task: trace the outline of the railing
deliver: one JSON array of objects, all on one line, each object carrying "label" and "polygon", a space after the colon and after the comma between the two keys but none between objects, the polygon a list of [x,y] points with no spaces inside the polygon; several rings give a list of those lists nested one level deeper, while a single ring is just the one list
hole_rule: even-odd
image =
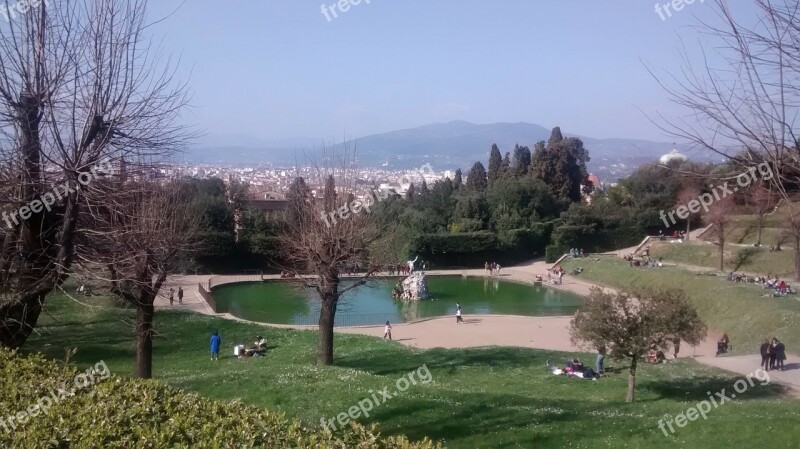
[{"label": "railing", "polygon": [[218,313],[218,311],[216,303],[209,291],[207,291],[203,284],[199,282],[198,286],[198,290],[201,297],[202,297],[215,313]]},{"label": "railing", "polygon": [[207,291],[211,292],[213,288],[217,287],[221,285],[234,283],[253,282],[262,282],[264,279],[263,274],[253,274],[251,275],[235,275],[231,276],[225,275],[215,276],[209,279],[207,286]]}]

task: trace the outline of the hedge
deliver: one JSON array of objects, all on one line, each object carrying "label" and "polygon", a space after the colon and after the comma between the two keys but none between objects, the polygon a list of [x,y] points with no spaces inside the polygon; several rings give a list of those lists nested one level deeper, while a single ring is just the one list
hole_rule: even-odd
[{"label": "hedge", "polygon": [[353,448],[424,449],[441,448],[441,443],[435,444],[428,440],[414,444],[404,437],[381,437],[374,426],[367,428],[352,422],[350,428],[332,435],[322,430],[304,427],[299,421],[286,418],[283,413],[275,413],[235,401],[226,403],[208,399],[176,389],[157,381],[120,378],[100,369],[91,385],[77,390],[76,394],[53,402],[46,414],[32,410],[25,423],[9,422],[8,417],[40,404],[45,405],[43,398],[51,398],[56,389],[67,385],[69,391],[84,375],[74,367],[50,360],[38,354],[25,356],[0,348],[0,419],[0,447],[27,448],[252,448]]}]

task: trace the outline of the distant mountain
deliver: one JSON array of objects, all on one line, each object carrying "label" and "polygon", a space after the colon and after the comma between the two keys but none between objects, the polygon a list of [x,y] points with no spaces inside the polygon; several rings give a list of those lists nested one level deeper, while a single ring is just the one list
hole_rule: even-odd
[{"label": "distant mountain", "polygon": [[[367,136],[337,145],[356,148],[360,166],[376,166],[383,165],[395,169],[418,167],[429,162],[437,171],[458,168],[466,170],[476,161],[487,162],[492,143],[497,143],[503,153],[513,150],[515,144],[527,146],[532,150],[535,143],[549,138],[551,130],[541,126],[524,122],[514,123],[476,124],[464,121],[451,121]],[[246,136],[234,135],[224,136],[206,136],[203,144],[186,156],[190,161],[238,164],[270,163],[277,164],[293,164],[296,158],[303,161],[303,150],[313,150],[320,147],[322,140],[303,138],[266,141]],[[671,150],[671,143],[619,138],[599,139],[563,132],[568,136],[582,138],[591,158],[590,170],[603,172],[600,177],[611,178],[620,177],[634,167],[654,160]],[[613,167],[621,173],[615,176]]]}]

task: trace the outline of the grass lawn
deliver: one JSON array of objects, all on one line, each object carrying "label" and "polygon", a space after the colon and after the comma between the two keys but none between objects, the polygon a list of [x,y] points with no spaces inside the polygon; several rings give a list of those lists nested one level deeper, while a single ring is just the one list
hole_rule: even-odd
[{"label": "grass lawn", "polygon": [[[726,245],[724,260],[725,271],[733,271],[764,275],[770,274],[789,279],[794,279],[794,252],[788,249],[778,252],[770,252],[768,248],[757,248]],[[651,246],[651,256],[657,258],[661,257],[667,261],[703,267],[718,271],[719,265],[718,246],[712,244],[693,242],[678,244],[663,242],[653,242]]]},{"label": "grass lawn", "polygon": [[800,295],[776,298],[762,298],[767,291],[756,285],[729,282],[723,276],[711,276],[677,267],[651,268],[632,268],[623,260],[611,257],[601,257],[597,262],[592,259],[574,260],[565,260],[563,266],[569,272],[573,267],[581,266],[585,269],[579,276],[591,282],[619,289],[632,289],[650,286],[668,288],[678,287],[684,289],[700,315],[709,326],[719,331],[727,332],[731,339],[734,353],[756,353],[763,338],[778,336],[786,345],[789,351],[797,351],[800,346]]},{"label": "grass lawn", "polygon": [[[394,392],[397,380],[425,364],[433,381],[416,385],[375,408],[367,419],[359,418],[362,423],[380,423],[384,434],[405,434],[416,440],[425,436],[444,441],[447,448],[586,448],[590,447],[669,448],[764,447],[764,432],[769,425],[781,430],[769,433],[771,447],[793,447],[800,436],[800,401],[784,399],[779,385],[755,385],[736,399],[712,410],[706,419],[691,423],[665,438],[657,423],[665,414],[678,415],[708,396],[707,392],[731,391],[736,376],[687,361],[640,368],[637,404],[624,403],[627,375],[625,370],[595,382],[552,376],[544,366],[547,358],[563,362],[569,354],[514,348],[493,348],[462,350],[413,350],[394,342],[359,336],[336,335],[336,366],[322,368],[313,366],[316,332],[274,329],[188,313],[161,310],[156,314],[158,334],[154,346],[154,373],[157,378],[178,387],[223,400],[239,399],[247,403],[285,412],[317,427],[322,417],[331,418],[385,387]],[[66,346],[80,348],[73,360],[80,369],[103,359],[115,375],[130,375],[133,361],[132,311],[120,309],[101,297],[90,299],[91,309],[59,296],[51,296],[36,335],[30,339],[24,350],[39,351],[61,360]],[[271,347],[266,357],[242,360],[230,356],[233,343],[251,342],[258,333],[266,335]],[[211,330],[220,330],[225,355],[217,362],[209,361],[208,340]],[[587,276],[616,273],[617,265],[605,263],[588,266]],[[594,361],[594,355],[582,354],[584,361]],[[607,366],[622,368],[622,364],[611,361]]]}]

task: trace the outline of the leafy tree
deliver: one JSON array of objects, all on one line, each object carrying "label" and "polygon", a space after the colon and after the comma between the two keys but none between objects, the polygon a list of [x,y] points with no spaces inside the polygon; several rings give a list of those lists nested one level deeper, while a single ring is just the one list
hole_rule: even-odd
[{"label": "leafy tree", "polygon": [[630,360],[626,402],[633,402],[635,398],[637,364],[652,344],[665,349],[670,347],[675,337],[693,345],[700,343],[705,337],[707,329],[690,303],[682,290],[652,290],[630,293],[621,292],[607,293],[598,288],[593,288],[589,296],[571,321],[571,335],[573,343],[579,343],[588,348],[607,348],[611,357],[618,360],[626,359]]},{"label": "leafy tree", "polygon": [[493,184],[500,176],[502,160],[501,154],[497,145],[493,143],[490,153],[488,167],[488,182],[489,186],[493,185]]},{"label": "leafy tree", "polygon": [[466,185],[468,189],[475,191],[484,191],[487,187],[487,175],[486,171],[484,167],[481,162],[476,162],[471,169],[468,176]]}]

